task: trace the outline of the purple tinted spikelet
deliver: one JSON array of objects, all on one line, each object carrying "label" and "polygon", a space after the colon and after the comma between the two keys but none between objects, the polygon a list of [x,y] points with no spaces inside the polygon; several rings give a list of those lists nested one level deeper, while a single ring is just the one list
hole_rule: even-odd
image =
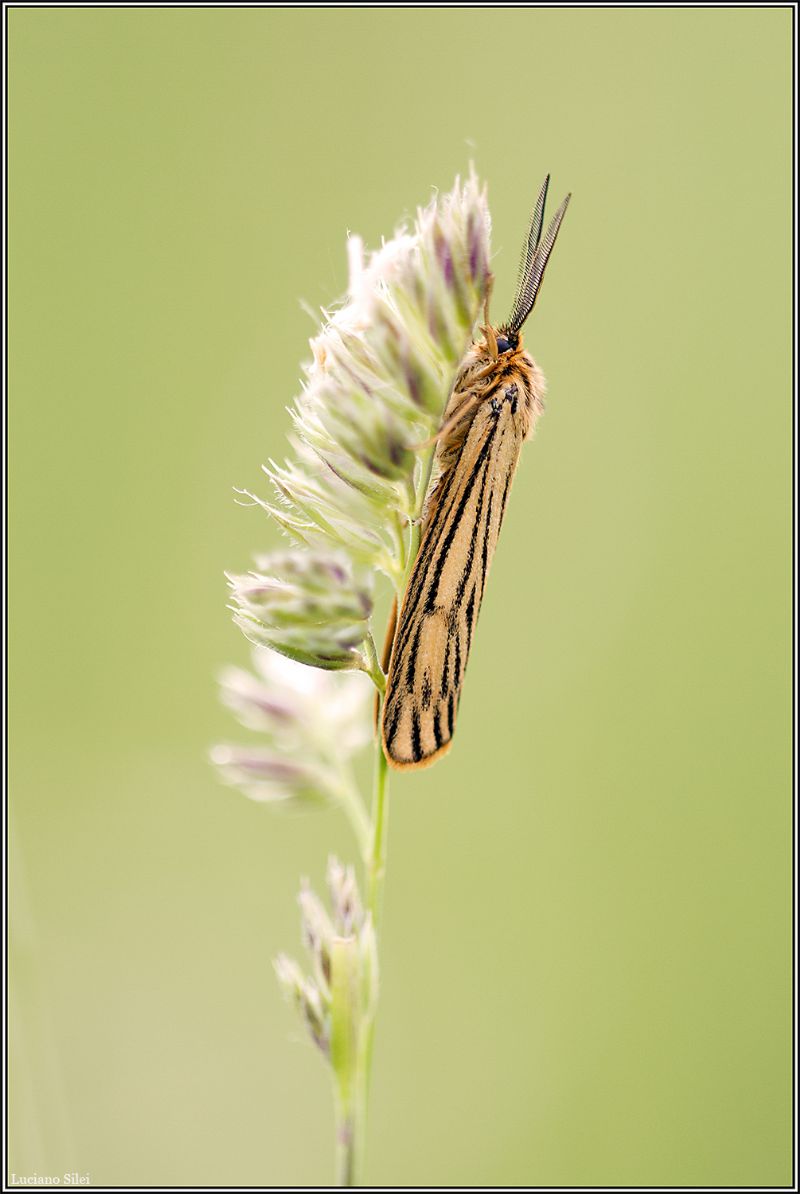
[{"label": "purple tinted spikelet", "polygon": [[276,493],[272,503],[247,495],[266,508],[293,541],[315,548],[341,547],[358,564],[382,571],[396,581],[403,571],[402,536],[420,466],[418,447],[435,433],[460,362],[469,343],[489,287],[489,217],[485,193],[473,174],[418,212],[411,232],[402,230],[366,258],[359,238],[349,238],[350,280],[348,299],[332,313],[325,313],[321,329],[311,341],[311,359],[292,413],[294,458],[265,468]]}]

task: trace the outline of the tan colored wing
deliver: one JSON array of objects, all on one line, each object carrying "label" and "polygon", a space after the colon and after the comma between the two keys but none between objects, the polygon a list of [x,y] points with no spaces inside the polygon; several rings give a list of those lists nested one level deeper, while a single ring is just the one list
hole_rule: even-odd
[{"label": "tan colored wing", "polygon": [[425,767],[447,751],[453,736],[464,673],[507,498],[526,431],[524,420],[509,402],[484,401],[476,413],[458,459],[442,478],[422,535],[421,544],[400,613],[387,682],[382,723],[384,750],[391,765],[397,768]]}]

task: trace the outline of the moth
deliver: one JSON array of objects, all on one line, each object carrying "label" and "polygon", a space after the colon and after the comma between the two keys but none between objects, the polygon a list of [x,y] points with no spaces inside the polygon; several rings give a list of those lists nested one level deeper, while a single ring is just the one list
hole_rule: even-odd
[{"label": "moth", "polygon": [[509,318],[497,327],[491,325],[486,307],[482,342],[473,342],[460,366],[443,417],[435,452],[435,481],[428,496],[422,520],[420,544],[394,630],[382,716],[382,743],[389,765],[399,769],[425,768],[447,752],[452,742],[464,675],[492,560],[521,450],[543,408],[545,382],[541,370],[523,347],[521,330],[533,308],[571,195],[566,196],[542,237],[549,174],[539,192],[523,247],[515,298]]}]

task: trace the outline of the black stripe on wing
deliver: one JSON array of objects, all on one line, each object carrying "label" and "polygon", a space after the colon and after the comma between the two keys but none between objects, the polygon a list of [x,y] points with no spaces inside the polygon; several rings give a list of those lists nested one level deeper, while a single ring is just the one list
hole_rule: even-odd
[{"label": "black stripe on wing", "polygon": [[[388,683],[383,725],[385,748],[394,762],[413,766],[436,756],[452,739],[466,665],[486,583],[493,518],[498,517],[498,531],[510,480],[506,477],[500,490],[495,462],[511,423],[498,420],[489,432],[466,482],[446,495],[435,522],[430,525],[413,570],[399,622]],[[438,602],[440,582],[447,561],[477,487],[478,491],[473,526],[452,600],[446,604]],[[432,674],[427,659],[422,677],[417,676],[419,648],[430,619],[447,620],[440,675]]]}]

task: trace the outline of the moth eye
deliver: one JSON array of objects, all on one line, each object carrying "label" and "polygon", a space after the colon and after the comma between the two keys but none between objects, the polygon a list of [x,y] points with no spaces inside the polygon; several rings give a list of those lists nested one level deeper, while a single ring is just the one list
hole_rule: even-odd
[{"label": "moth eye", "polygon": [[498,352],[503,353],[510,351],[512,347],[511,343],[505,337],[499,336],[497,339],[497,346]]}]

